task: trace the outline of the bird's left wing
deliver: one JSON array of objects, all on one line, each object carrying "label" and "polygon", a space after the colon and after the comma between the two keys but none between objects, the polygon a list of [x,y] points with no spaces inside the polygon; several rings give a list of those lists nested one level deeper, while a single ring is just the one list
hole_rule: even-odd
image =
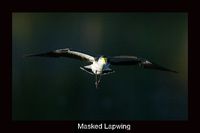
[{"label": "bird's left wing", "polygon": [[95,59],[94,57],[87,54],[82,53],[77,51],[70,50],[69,48],[64,48],[66,49],[60,49],[44,53],[36,54],[32,54],[25,56],[28,57],[36,56],[47,57],[67,57],[77,59],[84,61],[90,62],[92,63]]},{"label": "bird's left wing", "polygon": [[148,69],[155,69],[159,70],[172,72],[177,73],[176,71],[172,70],[169,69],[161,66],[146,59],[135,57],[137,56],[112,56],[114,57],[109,57],[109,63],[112,65],[138,65],[140,67]]}]

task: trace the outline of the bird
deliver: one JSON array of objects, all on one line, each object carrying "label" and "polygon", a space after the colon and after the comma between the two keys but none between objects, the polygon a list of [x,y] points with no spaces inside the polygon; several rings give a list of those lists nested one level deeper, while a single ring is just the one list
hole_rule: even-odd
[{"label": "bird", "polygon": [[80,69],[90,74],[95,76],[95,85],[97,89],[101,80],[102,75],[106,75],[116,72],[110,67],[116,65],[116,66],[129,65],[139,66],[139,67],[147,69],[153,69],[157,70],[166,71],[174,73],[178,73],[178,72],[164,67],[157,64],[147,59],[138,57],[136,56],[125,55],[115,56],[107,56],[103,55],[97,56],[92,56],[88,54],[83,53],[75,50],[73,50],[70,48],[65,48],[61,49],[53,50],[49,52],[40,53],[36,54],[29,54],[25,56],[28,57],[34,57],[32,56],[39,57],[52,57],[56,58],[61,57],[66,57],[76,59],[84,62],[91,63],[85,66],[81,66]]}]

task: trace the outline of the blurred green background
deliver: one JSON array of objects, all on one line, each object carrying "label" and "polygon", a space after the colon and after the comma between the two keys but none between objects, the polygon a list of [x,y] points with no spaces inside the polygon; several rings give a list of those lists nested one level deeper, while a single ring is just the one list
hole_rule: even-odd
[{"label": "blurred green background", "polygon": [[[167,13],[163,12],[157,13],[138,12],[128,13],[55,13],[13,13],[12,16],[12,119],[15,120],[188,120],[188,22],[188,13]],[[93,76],[79,69],[80,66],[86,65],[85,63],[71,59],[65,58],[24,58],[24,55],[28,54],[46,52],[61,48],[70,48],[93,55],[132,55],[146,58],[168,68],[178,71],[178,74],[153,70],[145,70],[132,66],[114,66],[112,67],[116,72],[110,75],[104,76],[100,84],[100,89],[96,90]]]}]

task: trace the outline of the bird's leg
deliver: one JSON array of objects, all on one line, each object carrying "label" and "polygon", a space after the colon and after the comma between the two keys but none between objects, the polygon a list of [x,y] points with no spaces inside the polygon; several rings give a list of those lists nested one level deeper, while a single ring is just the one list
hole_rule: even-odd
[{"label": "bird's leg", "polygon": [[95,79],[95,84],[97,89],[101,79],[101,74],[99,75],[98,76],[97,72],[96,70]]},{"label": "bird's leg", "polygon": [[101,76],[102,75],[97,75],[96,73],[95,78],[95,83],[97,90],[98,88],[98,86],[100,82]]},{"label": "bird's leg", "polygon": [[98,76],[99,75],[95,74],[95,83],[97,89],[98,87]]},{"label": "bird's leg", "polygon": [[101,79],[101,75],[99,75],[98,84],[99,84]]}]

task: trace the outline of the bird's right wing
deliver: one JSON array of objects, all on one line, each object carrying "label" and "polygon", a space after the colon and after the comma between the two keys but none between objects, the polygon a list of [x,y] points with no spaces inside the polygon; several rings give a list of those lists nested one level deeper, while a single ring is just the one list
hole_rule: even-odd
[{"label": "bird's right wing", "polygon": [[140,67],[148,69],[154,69],[163,71],[167,71],[177,73],[176,71],[172,70],[169,69],[161,66],[146,59],[135,57],[137,56],[113,56],[115,57],[110,57],[109,59],[109,63],[112,65],[138,65]]},{"label": "bird's right wing", "polygon": [[84,61],[91,62],[91,63],[94,62],[95,58],[94,57],[87,54],[82,53],[77,51],[73,51],[68,48],[64,48],[66,49],[60,49],[44,53],[36,54],[32,54],[25,56],[28,57],[36,56],[47,57],[67,57],[77,59]]},{"label": "bird's right wing", "polygon": [[114,57],[109,57],[108,59],[110,64],[113,65],[137,65],[140,61],[141,63],[140,59],[137,58],[139,57],[134,56],[112,56]]}]

